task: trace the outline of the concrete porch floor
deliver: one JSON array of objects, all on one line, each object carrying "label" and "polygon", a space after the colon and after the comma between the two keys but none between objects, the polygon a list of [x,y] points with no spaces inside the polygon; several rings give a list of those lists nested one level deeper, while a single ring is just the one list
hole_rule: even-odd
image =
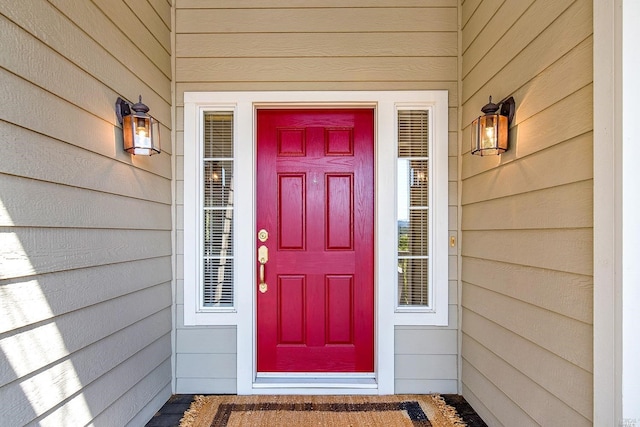
[{"label": "concrete porch floor", "polygon": [[[173,395],[154,416],[146,425],[146,427],[178,427],[184,412],[188,409],[195,395],[190,395],[183,394],[181,395]],[[488,427],[468,403],[461,395],[449,394],[443,394],[442,396],[448,404],[454,407],[466,423],[468,427]]]}]

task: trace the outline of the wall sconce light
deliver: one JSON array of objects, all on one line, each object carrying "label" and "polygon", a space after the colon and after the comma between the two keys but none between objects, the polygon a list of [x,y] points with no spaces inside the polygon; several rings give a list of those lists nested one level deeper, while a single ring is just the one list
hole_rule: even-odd
[{"label": "wall sconce light", "polygon": [[119,97],[116,102],[116,113],[123,130],[123,143],[125,151],[135,155],[153,155],[161,152],[159,137],[159,122],[148,114],[149,107],[142,103],[142,96],[140,96],[138,103],[132,104]]},{"label": "wall sconce light", "polygon": [[471,150],[472,154],[481,156],[490,155],[499,155],[508,150],[508,138],[509,126],[513,118],[515,111],[515,102],[513,97],[509,97],[497,104],[492,103],[491,97],[489,97],[489,103],[484,106],[481,110],[484,114],[473,121],[471,133]]}]

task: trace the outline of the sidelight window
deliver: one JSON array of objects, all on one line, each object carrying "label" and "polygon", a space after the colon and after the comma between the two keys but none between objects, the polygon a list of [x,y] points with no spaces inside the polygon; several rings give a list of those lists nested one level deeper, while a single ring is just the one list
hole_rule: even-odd
[{"label": "sidelight window", "polygon": [[233,271],[234,258],[233,243],[233,199],[234,195],[233,178],[233,112],[205,112],[203,122],[202,201],[202,303],[203,307],[230,307],[234,306]]},{"label": "sidelight window", "polygon": [[447,238],[448,220],[447,216],[448,204],[447,145],[443,135],[446,131],[442,116],[433,113],[438,110],[431,105],[397,106],[395,118],[396,140],[395,152],[396,172],[396,272],[395,303],[396,321],[400,324],[446,324],[448,320],[447,308],[448,304],[448,263]]},{"label": "sidelight window", "polygon": [[398,278],[397,303],[399,307],[426,306],[430,305],[429,255],[429,110],[399,110],[398,113],[397,190]]}]

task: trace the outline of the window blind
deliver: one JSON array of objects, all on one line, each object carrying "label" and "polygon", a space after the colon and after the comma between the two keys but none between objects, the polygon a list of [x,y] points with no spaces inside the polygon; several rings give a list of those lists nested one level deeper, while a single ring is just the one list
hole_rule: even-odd
[{"label": "window blind", "polygon": [[202,240],[203,298],[202,304],[206,307],[234,307],[233,273],[234,269],[233,232],[233,172],[234,168],[233,151],[233,112],[205,112],[203,123],[203,171],[202,218],[203,236]]},{"label": "window blind", "polygon": [[397,175],[398,189],[397,203],[398,231],[398,278],[397,303],[398,307],[429,306],[429,157],[429,110],[399,110],[397,119],[398,131]]}]

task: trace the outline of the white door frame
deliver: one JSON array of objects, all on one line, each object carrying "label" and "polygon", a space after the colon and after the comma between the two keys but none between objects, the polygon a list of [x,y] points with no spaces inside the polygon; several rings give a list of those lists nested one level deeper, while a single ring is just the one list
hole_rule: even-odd
[{"label": "white door frame", "polygon": [[[394,341],[395,325],[446,325],[448,321],[448,269],[447,265],[448,201],[448,92],[443,90],[425,91],[319,92],[185,92],[185,141],[198,140],[199,131],[197,120],[200,111],[222,109],[234,111],[235,142],[234,207],[236,223],[252,225],[235,229],[235,259],[236,307],[235,311],[217,312],[199,310],[194,297],[195,283],[191,284],[188,276],[191,266],[187,265],[187,248],[185,247],[185,324],[200,325],[235,325],[237,329],[237,394],[394,394]],[[375,247],[374,251],[375,319],[375,383],[362,383],[355,377],[329,381],[294,381],[287,384],[264,384],[256,382],[256,341],[255,260],[257,231],[255,226],[256,190],[255,182],[256,154],[255,115],[258,107],[371,107],[375,108],[374,174],[375,188]],[[433,114],[432,130],[433,140],[435,170],[434,181],[444,183],[434,191],[434,209],[431,213],[436,224],[432,234],[434,241],[441,242],[443,250],[434,251],[434,259],[439,252],[443,261],[434,273],[435,293],[433,306],[430,310],[397,312],[395,308],[396,266],[392,260],[397,256],[394,244],[378,244],[378,242],[395,242],[397,230],[395,209],[396,201],[396,114],[398,108],[430,108]],[[191,238],[185,223],[185,245]],[[187,182],[190,165],[185,165],[185,182]],[[185,189],[185,218],[187,218],[187,194]],[[185,160],[188,156],[189,146],[185,142]]]}]

